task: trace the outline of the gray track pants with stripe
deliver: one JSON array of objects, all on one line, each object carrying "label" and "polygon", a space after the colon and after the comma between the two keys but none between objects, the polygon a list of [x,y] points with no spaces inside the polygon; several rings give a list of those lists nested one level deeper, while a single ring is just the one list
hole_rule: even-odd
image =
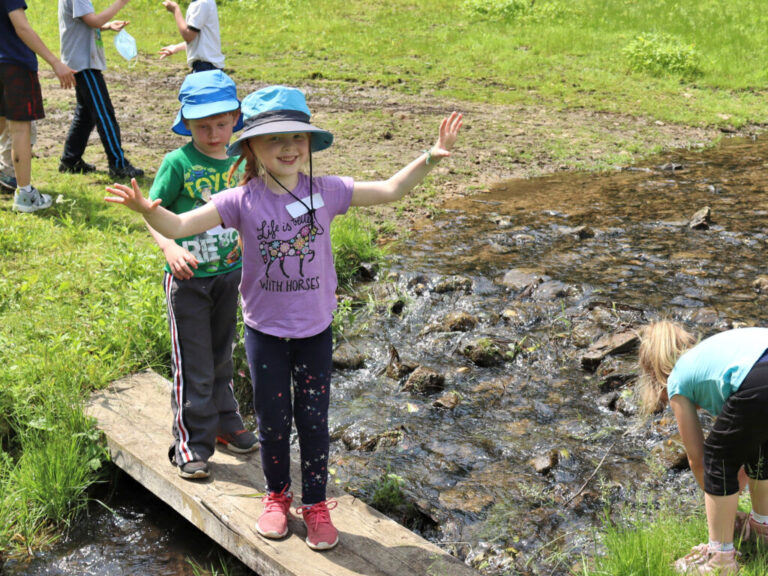
[{"label": "gray track pants with stripe", "polygon": [[172,347],[172,403],[176,462],[180,465],[190,461],[207,461],[213,453],[217,434],[237,431],[244,428],[232,387],[233,367],[232,357],[238,301],[238,290],[241,274],[239,270],[215,276],[178,280],[166,272],[164,285],[168,310],[168,318]]}]

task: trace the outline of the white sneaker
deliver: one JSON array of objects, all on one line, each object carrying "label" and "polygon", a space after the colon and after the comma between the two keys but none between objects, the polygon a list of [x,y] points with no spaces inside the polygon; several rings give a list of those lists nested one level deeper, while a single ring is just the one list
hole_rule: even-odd
[{"label": "white sneaker", "polygon": [[42,194],[35,188],[31,186],[31,191],[25,193],[21,188],[17,188],[14,195],[13,209],[22,212],[29,213],[50,207],[52,203],[50,195]]}]

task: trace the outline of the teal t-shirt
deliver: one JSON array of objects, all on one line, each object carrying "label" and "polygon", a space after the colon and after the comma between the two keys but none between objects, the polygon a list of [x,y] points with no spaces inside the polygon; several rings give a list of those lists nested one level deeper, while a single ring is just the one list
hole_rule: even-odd
[{"label": "teal t-shirt", "polygon": [[749,372],[768,348],[768,328],[755,328],[735,329],[719,333],[705,339],[680,357],[668,378],[667,387],[669,399],[678,394],[684,396],[714,416],[718,415],[728,397],[738,389]]},{"label": "teal t-shirt", "polygon": [[[190,142],[180,148],[171,152],[165,156],[151,187],[150,196],[152,200],[161,198],[163,207],[175,213],[180,214],[201,206],[210,201],[212,195],[227,189],[227,175],[236,158],[216,159],[200,153]],[[175,240],[178,244],[193,254],[198,261],[198,269],[193,269],[195,277],[203,277],[221,274],[240,268],[242,264],[238,232],[234,229],[218,226],[201,234]],[[170,273],[170,267],[166,264],[165,270]]]}]

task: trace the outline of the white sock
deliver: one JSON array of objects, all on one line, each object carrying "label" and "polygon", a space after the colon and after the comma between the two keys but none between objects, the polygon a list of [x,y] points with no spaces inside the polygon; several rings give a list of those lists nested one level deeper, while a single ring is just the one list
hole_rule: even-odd
[{"label": "white sock", "polygon": [[768,515],[763,515],[756,513],[753,509],[750,513],[750,517],[756,521],[757,522],[763,524],[768,524]]},{"label": "white sock", "polygon": [[718,551],[723,552],[728,552],[734,550],[733,542],[725,543],[714,541],[709,541],[708,546],[708,552],[716,552]]},{"label": "white sock", "polygon": [[24,193],[30,193],[32,192],[32,188],[31,184],[19,188],[20,191]]}]

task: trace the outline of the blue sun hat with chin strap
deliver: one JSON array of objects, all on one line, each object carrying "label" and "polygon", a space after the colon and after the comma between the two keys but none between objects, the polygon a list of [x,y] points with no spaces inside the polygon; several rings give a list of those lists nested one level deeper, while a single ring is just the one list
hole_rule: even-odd
[{"label": "blue sun hat with chin strap", "polygon": [[227,148],[227,153],[230,157],[239,156],[242,152],[242,143],[249,138],[260,135],[308,132],[311,138],[311,150],[315,152],[323,150],[331,146],[333,141],[333,134],[310,124],[311,114],[304,95],[299,89],[282,86],[268,86],[250,94],[243,99],[242,106],[244,121],[244,129],[240,137]]},{"label": "blue sun hat with chin strap", "polygon": [[[178,98],[182,105],[172,127],[172,131],[180,135],[191,136],[191,132],[184,124],[184,119],[199,119],[238,110],[240,106],[240,102],[237,97],[236,86],[233,80],[221,70],[210,70],[187,75],[180,88]],[[233,131],[241,130],[243,126],[243,116],[241,113]]]}]

